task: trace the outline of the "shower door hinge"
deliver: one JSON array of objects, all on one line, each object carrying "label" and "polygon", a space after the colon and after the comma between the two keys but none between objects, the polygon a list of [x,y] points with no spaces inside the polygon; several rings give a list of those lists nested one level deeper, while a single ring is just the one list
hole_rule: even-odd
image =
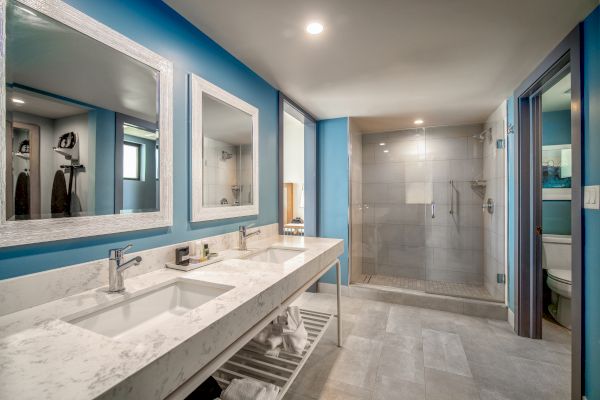
[{"label": "shower door hinge", "polygon": [[497,274],[497,283],[500,284],[505,284],[506,282],[506,275],[504,273],[501,273]]}]

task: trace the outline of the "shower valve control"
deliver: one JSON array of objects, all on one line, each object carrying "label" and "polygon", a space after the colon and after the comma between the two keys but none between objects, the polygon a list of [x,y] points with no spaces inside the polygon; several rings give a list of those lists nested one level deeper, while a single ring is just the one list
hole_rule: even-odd
[{"label": "shower valve control", "polygon": [[489,198],[488,198],[486,202],[482,205],[482,209],[487,210],[487,211],[489,214],[493,214],[494,212],[495,203],[494,203],[493,199]]}]

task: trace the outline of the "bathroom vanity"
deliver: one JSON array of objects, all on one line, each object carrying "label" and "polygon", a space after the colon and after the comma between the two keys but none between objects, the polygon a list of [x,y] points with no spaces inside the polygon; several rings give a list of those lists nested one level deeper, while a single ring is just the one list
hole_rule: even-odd
[{"label": "bathroom vanity", "polygon": [[184,272],[165,268],[127,279],[124,293],[108,293],[105,286],[87,291],[0,317],[0,398],[93,399],[144,399],[183,398],[215,371],[277,315],[281,307],[289,304],[332,267],[343,252],[343,241],[337,239],[273,236],[250,244],[248,251],[226,250],[226,260],[189,272]]}]

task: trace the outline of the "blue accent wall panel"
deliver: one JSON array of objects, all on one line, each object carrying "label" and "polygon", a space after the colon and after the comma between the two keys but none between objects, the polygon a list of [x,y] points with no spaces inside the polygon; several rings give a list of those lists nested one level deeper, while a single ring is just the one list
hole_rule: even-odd
[{"label": "blue accent wall panel", "polygon": [[544,234],[548,234],[571,235],[571,201],[567,200],[556,201],[543,201],[542,210],[542,225]]},{"label": "blue accent wall panel", "polygon": [[[600,244],[600,211],[587,209],[583,213],[583,239],[584,275],[584,333],[585,393],[588,400],[600,400]],[[600,185],[600,7],[597,7],[585,20],[583,24],[583,88],[584,94],[583,105],[584,123],[583,148],[583,185]]]},{"label": "blue accent wall panel", "polygon": [[[348,270],[349,212],[349,195],[348,118],[333,119],[318,121],[317,125],[318,157],[318,187],[319,209],[318,224],[320,237],[338,238],[344,240],[344,253],[340,258],[342,273],[342,284],[347,285],[349,277]],[[336,283],[335,267],[328,271],[320,281],[327,283]]]},{"label": "blue accent wall panel", "polygon": [[[173,186],[173,226],[169,228],[141,231],[33,245],[0,249],[0,279],[8,278],[107,257],[107,249],[133,242],[136,251],[234,231],[239,224],[256,223],[260,225],[277,223],[277,180],[278,166],[277,127],[278,100],[277,91],[259,76],[200,31],[160,0],[66,0],[66,2],[97,20],[173,62],[174,70],[173,146],[174,150]],[[260,113],[259,173],[260,187],[260,212],[257,216],[194,224],[189,223],[190,160],[189,147],[188,73],[194,73],[223,88],[258,108]]]},{"label": "blue accent wall panel", "polygon": [[562,111],[544,112],[542,114],[542,143],[544,146],[549,145],[554,145],[567,144],[571,143],[571,115],[570,110],[560,110]]}]

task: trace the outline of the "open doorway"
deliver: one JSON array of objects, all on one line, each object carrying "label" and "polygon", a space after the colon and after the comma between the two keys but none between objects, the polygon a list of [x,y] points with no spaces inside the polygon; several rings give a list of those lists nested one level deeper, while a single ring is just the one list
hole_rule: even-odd
[{"label": "open doorway", "polygon": [[280,174],[279,217],[281,234],[295,236],[317,236],[316,163],[316,122],[311,116],[283,95],[280,95],[280,144]]},{"label": "open doorway", "polygon": [[516,265],[516,298],[515,329],[519,335],[539,339],[546,339],[558,330],[570,333],[571,361],[571,399],[580,399],[583,383],[581,350],[582,338],[582,295],[581,200],[581,97],[579,28],[575,28],[515,92],[517,124],[515,168],[516,174],[515,203],[517,220]]}]

